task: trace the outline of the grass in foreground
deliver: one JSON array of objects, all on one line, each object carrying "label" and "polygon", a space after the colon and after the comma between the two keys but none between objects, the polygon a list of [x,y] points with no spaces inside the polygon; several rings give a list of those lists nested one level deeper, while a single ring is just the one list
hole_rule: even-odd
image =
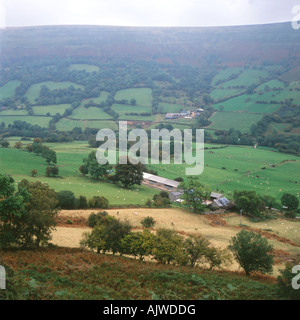
[{"label": "grass in foreground", "polygon": [[149,262],[142,262],[124,257],[104,255],[86,252],[78,249],[51,248],[32,251],[0,251],[3,261],[12,271],[8,272],[7,290],[3,293],[1,292],[0,298],[43,300],[138,300],[213,300],[221,299],[228,300],[270,300],[279,299],[276,295],[276,288],[274,278],[258,276],[248,278],[241,274],[210,271],[197,268],[179,267],[157,264]]}]

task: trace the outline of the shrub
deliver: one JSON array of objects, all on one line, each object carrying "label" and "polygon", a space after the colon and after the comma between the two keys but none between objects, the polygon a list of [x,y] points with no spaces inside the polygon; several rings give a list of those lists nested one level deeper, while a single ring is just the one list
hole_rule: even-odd
[{"label": "shrub", "polygon": [[152,228],[155,224],[156,222],[153,217],[148,216],[142,220],[141,223],[143,227],[148,228]]},{"label": "shrub", "polygon": [[75,207],[75,203],[76,199],[74,193],[71,191],[64,190],[66,191],[62,191],[58,192],[58,196],[59,206],[61,209],[74,209]]},{"label": "shrub", "polygon": [[109,214],[105,211],[101,212],[96,213],[98,214],[92,213],[90,214],[88,218],[88,226],[93,228],[98,224],[102,224],[108,215]]},{"label": "shrub", "polygon": [[94,196],[93,198],[89,200],[89,207],[92,208],[100,208],[107,209],[109,205],[109,202],[105,197],[101,196]]}]

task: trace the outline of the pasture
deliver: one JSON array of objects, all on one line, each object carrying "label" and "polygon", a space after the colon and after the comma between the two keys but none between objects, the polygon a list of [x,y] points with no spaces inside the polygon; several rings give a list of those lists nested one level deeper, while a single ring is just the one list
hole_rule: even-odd
[{"label": "pasture", "polygon": [[[126,100],[130,101],[131,99],[135,99],[136,101],[136,105],[141,106],[151,107],[152,103],[152,89],[148,88],[129,88],[131,89],[126,89],[118,91],[115,96],[115,100]],[[142,112],[144,111],[139,111]]]},{"label": "pasture", "polygon": [[4,85],[0,87],[0,99],[4,99],[9,98],[15,95],[15,90],[21,83],[21,82],[17,80],[14,80],[10,81]]},{"label": "pasture", "polygon": [[234,128],[237,130],[239,130],[244,133],[245,132],[249,132],[252,125],[257,123],[262,117],[262,115],[256,114],[245,113],[231,112],[216,112],[216,113],[212,115],[209,119],[213,123],[207,127],[211,129],[224,130],[229,130],[230,128]]},{"label": "pasture", "polygon": [[49,90],[64,89],[71,87],[69,86],[74,86],[75,88],[79,88],[83,89],[83,86],[77,84],[72,82],[67,81],[61,82],[45,81],[47,82],[42,82],[35,84],[30,87],[26,93],[26,95],[30,103],[34,104],[35,103],[35,99],[39,97],[40,93],[41,87],[44,86],[48,87]]},{"label": "pasture", "polygon": [[73,128],[78,127],[84,130],[87,128],[103,129],[106,128],[117,130],[117,126],[115,122],[110,120],[81,120],[67,118],[63,118],[56,124],[56,128],[60,131],[71,131]]}]

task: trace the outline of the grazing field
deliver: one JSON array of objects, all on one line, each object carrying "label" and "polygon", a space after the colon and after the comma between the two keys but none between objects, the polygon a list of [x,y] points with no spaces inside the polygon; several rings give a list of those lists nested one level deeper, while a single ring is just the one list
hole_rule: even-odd
[{"label": "grazing field", "polygon": [[300,93],[297,89],[299,84],[296,81],[285,87],[282,81],[276,80],[272,80],[264,83],[255,89],[254,93],[250,94],[244,94],[237,97],[234,97],[222,102],[217,103],[213,104],[216,109],[227,111],[241,111],[257,113],[271,113],[279,109],[281,105],[280,103],[288,99],[293,99],[294,103],[300,100]]},{"label": "grazing field", "polygon": [[135,99],[136,101],[136,105],[141,106],[151,107],[152,103],[152,89],[148,88],[129,88],[131,89],[126,89],[118,91],[115,96],[115,100],[126,100],[130,101],[131,99]]},{"label": "grazing field", "polygon": [[61,82],[45,81],[47,82],[42,82],[35,84],[30,87],[26,93],[26,95],[30,103],[34,104],[35,103],[35,99],[39,97],[40,92],[41,88],[43,85],[48,87],[49,90],[61,89],[65,89],[71,86],[74,86],[75,88],[79,88],[83,89],[83,86],[77,84],[72,82],[67,81]]},{"label": "grazing field", "polygon": [[146,116],[142,115],[130,115],[130,113],[139,113],[137,114],[144,113],[152,113],[152,109],[151,106],[147,106],[135,105],[136,106],[121,104],[113,104],[112,106],[112,110],[113,110],[119,114],[119,119],[122,120],[129,120],[135,121],[133,120],[140,121],[154,121],[155,119],[155,115]]},{"label": "grazing field", "polygon": [[176,113],[186,109],[188,108],[184,106],[183,105],[167,103],[165,102],[160,102],[159,105],[159,107],[162,113]]},{"label": "grazing field", "polygon": [[[0,117],[3,116],[19,116],[28,115],[28,114],[27,110],[23,109],[15,110],[8,109],[0,112]],[[17,117],[16,120],[18,119]],[[2,118],[1,119],[2,121]]]},{"label": "grazing field", "polygon": [[1,118],[0,122],[4,122],[7,127],[9,124],[13,124],[14,121],[24,121],[31,124],[32,125],[37,125],[41,127],[45,127],[45,128],[49,127],[49,123],[52,118],[51,117],[41,116],[27,116],[23,115],[25,116],[7,116],[1,117]]},{"label": "grazing field", "polygon": [[217,89],[213,89],[215,90],[211,91],[210,95],[214,100],[215,101],[223,100],[224,99],[228,99],[245,91],[245,89],[227,89],[229,88],[223,89],[219,88]]},{"label": "grazing field", "polygon": [[235,75],[239,75],[243,70],[243,68],[235,67],[237,68],[227,68],[220,71],[212,80],[211,85],[214,86],[215,86],[217,81],[220,82],[225,82],[230,76]]},{"label": "grazing field", "polygon": [[0,99],[4,99],[9,98],[15,95],[15,90],[21,83],[21,82],[17,80],[12,80],[14,81],[10,81],[4,85],[0,87]]},{"label": "grazing field", "polygon": [[111,116],[105,112],[101,108],[93,107],[86,108],[83,106],[81,106],[75,109],[70,117],[74,118],[75,119],[79,119],[83,120],[88,119],[96,119],[94,120],[101,119],[112,119],[112,116]]},{"label": "grazing field", "polygon": [[87,103],[91,102],[99,104],[102,102],[106,102],[107,98],[108,98],[109,94],[108,92],[102,91],[100,95],[96,97],[85,99],[82,100],[81,103],[83,106]]},{"label": "grazing field", "polygon": [[33,106],[32,108],[35,115],[47,115],[48,113],[52,116],[53,116],[58,113],[61,115],[63,115],[66,109],[71,108],[71,104],[61,104],[57,105],[53,105],[37,106]]},{"label": "grazing field", "polygon": [[106,120],[101,121],[93,120],[80,120],[68,118],[63,118],[56,124],[56,128],[61,131],[71,131],[73,128],[78,127],[84,130],[87,128],[93,128],[98,129],[109,128],[115,130],[117,129],[117,125],[114,121]]},{"label": "grazing field", "polygon": [[228,130],[231,128],[236,128],[234,129],[239,130],[242,132],[249,132],[252,125],[257,123],[262,117],[262,115],[252,114],[248,113],[228,112],[217,112],[208,120],[212,121],[212,124],[207,128],[222,130]]},{"label": "grazing field", "polygon": [[[106,197],[109,201],[111,205],[139,205],[143,204],[150,198],[152,199],[153,195],[158,193],[158,191],[144,186],[134,186],[134,188],[128,190],[124,189],[119,186],[108,182],[91,180],[82,176],[78,169],[83,163],[83,161],[93,149],[89,148],[87,144],[79,144],[71,143],[69,144],[49,144],[50,147],[57,152],[57,161],[59,168],[59,177],[53,178],[48,178],[45,173],[47,165],[44,159],[40,157],[22,150],[17,150],[13,148],[4,149],[0,147],[0,171],[12,175],[17,182],[23,179],[27,179],[30,181],[40,181],[48,183],[50,187],[55,189],[56,191],[67,190],[73,191],[76,196],[84,195],[89,199],[95,196],[100,195]],[[30,173],[35,168],[38,172],[37,176],[33,178]]]}]

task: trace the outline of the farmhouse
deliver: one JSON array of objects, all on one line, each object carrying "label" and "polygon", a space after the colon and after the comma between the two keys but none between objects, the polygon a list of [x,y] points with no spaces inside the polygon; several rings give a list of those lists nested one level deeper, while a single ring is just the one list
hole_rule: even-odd
[{"label": "farmhouse", "polygon": [[177,188],[180,183],[180,182],[173,180],[167,179],[162,177],[147,173],[143,172],[143,179],[142,183],[148,186],[159,189],[167,191],[177,191]]}]

